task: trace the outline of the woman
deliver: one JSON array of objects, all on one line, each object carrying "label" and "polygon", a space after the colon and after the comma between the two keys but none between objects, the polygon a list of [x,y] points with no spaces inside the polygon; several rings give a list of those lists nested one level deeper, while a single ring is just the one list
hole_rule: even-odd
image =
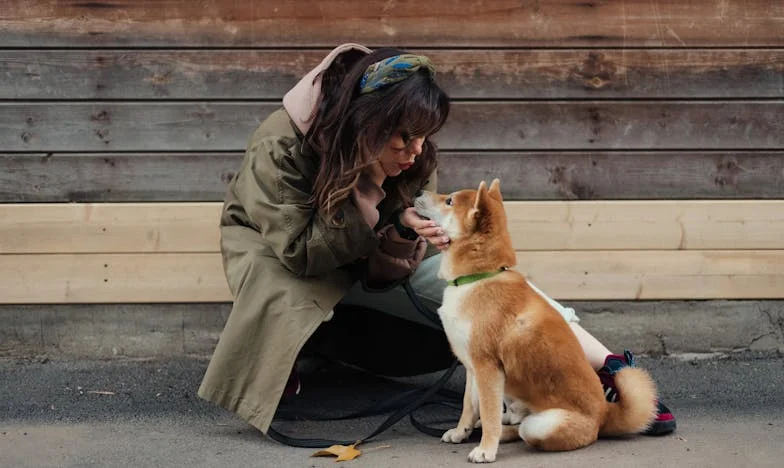
[{"label": "woman", "polygon": [[[407,324],[409,332],[430,338],[412,341],[425,347],[414,347],[422,372],[447,367],[452,360],[443,332],[434,339],[428,322],[418,315],[398,283],[407,278],[419,296],[432,307],[438,307],[445,284],[436,277],[439,259],[436,249],[447,248],[449,240],[438,225],[417,216],[410,206],[411,197],[424,186],[433,190],[437,150],[429,138],[441,128],[449,115],[449,100],[434,80],[434,69],[428,58],[390,49],[373,51],[356,44],[340,45],[283,97],[283,108],[270,115],[252,135],[240,170],[230,184],[220,222],[223,263],[234,304],[199,391],[199,396],[232,411],[266,434],[297,358],[305,344],[321,349],[348,342],[371,347],[384,339],[388,317]],[[619,366],[630,365],[630,356],[616,356],[579,326],[574,311],[548,299],[570,323],[594,368],[599,369],[603,382],[612,389],[612,375]],[[338,304],[383,312],[360,314],[360,332],[351,340],[329,339],[357,321],[344,320],[332,311]],[[670,414],[662,428],[668,432],[675,428]],[[366,358],[374,353],[353,352]]]}]

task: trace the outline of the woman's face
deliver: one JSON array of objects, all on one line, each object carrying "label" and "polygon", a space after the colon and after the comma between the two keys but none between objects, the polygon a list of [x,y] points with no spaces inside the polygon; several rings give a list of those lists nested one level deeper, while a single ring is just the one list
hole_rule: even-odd
[{"label": "woman's face", "polygon": [[397,133],[386,144],[379,158],[382,167],[387,177],[395,177],[412,166],[416,157],[421,155],[425,137],[412,137],[406,144],[401,134]]}]

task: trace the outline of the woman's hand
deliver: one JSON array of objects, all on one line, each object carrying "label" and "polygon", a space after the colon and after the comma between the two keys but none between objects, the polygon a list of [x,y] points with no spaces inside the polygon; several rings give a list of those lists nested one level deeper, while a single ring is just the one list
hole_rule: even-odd
[{"label": "woman's hand", "polygon": [[401,224],[414,230],[419,235],[439,249],[442,250],[449,246],[449,238],[441,227],[431,220],[424,219],[418,215],[413,207],[409,207],[400,214]]}]

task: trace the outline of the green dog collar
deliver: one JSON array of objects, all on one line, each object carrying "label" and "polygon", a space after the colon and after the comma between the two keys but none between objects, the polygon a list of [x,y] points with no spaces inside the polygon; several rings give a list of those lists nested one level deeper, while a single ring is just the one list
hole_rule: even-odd
[{"label": "green dog collar", "polygon": [[452,286],[459,286],[495,276],[509,269],[508,267],[501,267],[499,270],[491,272],[485,272],[472,274],[468,275],[460,276],[452,280],[448,281],[448,284]]}]

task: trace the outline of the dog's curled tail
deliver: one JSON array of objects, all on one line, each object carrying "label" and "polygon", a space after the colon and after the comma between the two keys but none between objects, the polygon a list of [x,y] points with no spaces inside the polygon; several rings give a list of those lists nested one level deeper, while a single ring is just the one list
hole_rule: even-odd
[{"label": "dog's curled tail", "polygon": [[625,367],[617,372],[614,377],[619,395],[619,401],[612,403],[608,403],[609,409],[604,422],[600,429],[600,435],[608,436],[638,433],[643,431],[654,421],[657,411],[657,392],[655,384],[648,373],[642,369],[633,367]]}]

